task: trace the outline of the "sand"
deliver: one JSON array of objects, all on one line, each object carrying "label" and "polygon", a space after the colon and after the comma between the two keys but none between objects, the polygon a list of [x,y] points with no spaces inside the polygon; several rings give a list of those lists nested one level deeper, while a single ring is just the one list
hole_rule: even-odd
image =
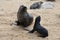
[{"label": "sand", "polygon": [[[60,40],[60,20],[59,22],[60,18],[60,0],[55,0],[57,1],[52,3],[54,3],[54,8],[52,9],[42,9],[30,10],[29,7],[31,4],[37,1],[42,1],[40,0],[34,0],[36,1],[32,0],[33,1],[29,0],[0,0],[0,40]],[[41,17],[41,25],[47,29],[49,34],[49,36],[45,38],[38,37],[38,35],[35,31],[33,34],[28,33],[28,31],[24,30],[23,29],[21,26],[11,25],[13,26],[9,25],[17,20],[17,16],[15,15],[17,15],[17,11],[18,11],[20,5],[22,5],[22,4],[26,6],[27,6],[29,14],[33,15],[34,19],[37,18],[35,17],[40,15]],[[27,29],[32,30],[34,23],[34,21],[30,26],[29,25]],[[46,0],[41,0],[44,1]]]}]

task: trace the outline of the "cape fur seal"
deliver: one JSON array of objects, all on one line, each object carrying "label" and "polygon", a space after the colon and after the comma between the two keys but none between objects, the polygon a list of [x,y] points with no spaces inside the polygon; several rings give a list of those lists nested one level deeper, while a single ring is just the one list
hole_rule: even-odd
[{"label": "cape fur seal", "polygon": [[48,30],[41,26],[40,21],[41,21],[41,17],[40,16],[36,17],[34,26],[32,30],[28,32],[31,33],[32,33],[36,31],[41,34],[39,37],[43,37],[44,38],[48,36]]},{"label": "cape fur seal", "polygon": [[48,1],[52,1],[52,2],[56,0],[45,0]]},{"label": "cape fur seal", "polygon": [[30,7],[30,9],[39,9],[40,8],[42,3],[44,2],[41,1],[39,2],[33,3]]},{"label": "cape fur seal", "polygon": [[26,27],[30,25],[31,23],[32,25],[33,20],[33,16],[29,14],[28,15],[27,8],[27,7],[23,5],[21,5],[17,13],[17,19],[19,20],[16,21],[17,25],[23,25],[21,26]]}]

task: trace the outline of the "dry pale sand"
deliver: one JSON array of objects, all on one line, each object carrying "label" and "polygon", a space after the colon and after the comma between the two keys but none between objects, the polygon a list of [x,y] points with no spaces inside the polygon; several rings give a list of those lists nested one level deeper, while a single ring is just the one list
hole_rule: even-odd
[{"label": "dry pale sand", "polygon": [[[59,22],[60,18],[60,0],[56,0],[56,2],[53,2],[55,6],[53,9],[40,9],[34,10],[30,10],[29,7],[32,3],[38,1],[42,1],[40,0],[34,0],[36,1],[32,0],[33,1],[27,0],[0,0],[0,40],[60,40],[60,20]],[[19,6],[22,5],[23,4],[28,7],[28,12],[33,15],[33,16],[35,20],[36,16],[40,15],[41,17],[41,25],[45,27],[48,31],[49,32],[49,36],[46,38],[37,37],[38,34],[37,33],[33,33],[33,34],[28,33],[28,31],[23,30],[20,25],[20,27],[19,27],[15,25],[11,26],[10,24],[16,20],[17,18],[17,16],[16,16]],[[28,28],[30,31],[33,27],[34,22],[33,21],[32,26],[31,24]],[[44,1],[46,0],[41,0]]]}]

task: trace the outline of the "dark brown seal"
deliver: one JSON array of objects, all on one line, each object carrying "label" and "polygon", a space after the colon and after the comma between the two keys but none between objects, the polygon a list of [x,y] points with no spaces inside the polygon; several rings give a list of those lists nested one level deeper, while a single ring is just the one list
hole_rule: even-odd
[{"label": "dark brown seal", "polygon": [[33,20],[33,16],[28,13],[27,11],[27,7],[23,5],[21,5],[17,13],[17,19],[19,19],[15,22],[17,22],[17,25],[21,25],[25,27],[30,26],[28,25],[32,24]]},{"label": "dark brown seal", "polygon": [[28,32],[31,33],[32,33],[36,31],[40,34],[39,36],[44,38],[48,36],[48,30],[42,26],[41,27],[40,20],[41,22],[41,17],[40,16],[36,17],[34,26],[32,30]]}]

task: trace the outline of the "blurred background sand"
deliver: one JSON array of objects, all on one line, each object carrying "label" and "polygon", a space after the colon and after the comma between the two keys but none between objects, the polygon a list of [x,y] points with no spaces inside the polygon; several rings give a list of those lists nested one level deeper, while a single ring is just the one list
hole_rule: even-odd
[{"label": "blurred background sand", "polygon": [[[60,40],[60,20],[59,22],[60,18],[60,0],[56,0],[56,2],[53,2],[55,6],[53,9],[42,9],[30,10],[29,7],[31,4],[37,1],[44,1],[45,3],[45,0],[34,0],[36,1],[32,0],[0,0],[0,40]],[[46,38],[37,37],[38,34],[37,33],[33,33],[33,34],[28,33],[28,31],[23,30],[20,25],[20,27],[19,27],[15,25],[11,26],[10,24],[14,22],[16,19],[17,21],[17,15],[16,17],[18,9],[20,6],[21,4],[22,6],[22,4],[26,6],[27,6],[29,14],[32,14],[35,20],[36,16],[40,15],[41,17],[41,25],[47,29],[49,33],[49,36]],[[28,28],[30,31],[33,27],[34,23],[33,21],[32,26],[31,24]]]}]

